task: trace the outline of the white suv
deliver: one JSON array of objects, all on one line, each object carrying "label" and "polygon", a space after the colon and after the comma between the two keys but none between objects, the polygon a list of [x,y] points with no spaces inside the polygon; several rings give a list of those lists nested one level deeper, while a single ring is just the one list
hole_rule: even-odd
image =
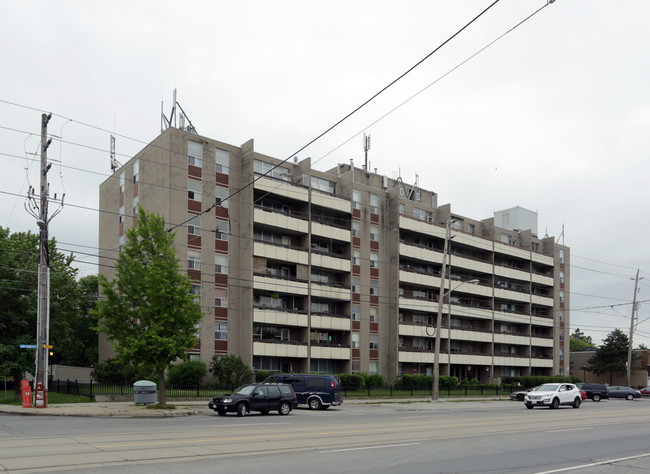
[{"label": "white suv", "polygon": [[573,384],[561,383],[548,383],[540,386],[531,391],[524,397],[524,401],[527,408],[531,409],[537,406],[547,406],[551,408],[557,408],[561,405],[570,405],[574,408],[579,408],[582,400],[580,389]]}]

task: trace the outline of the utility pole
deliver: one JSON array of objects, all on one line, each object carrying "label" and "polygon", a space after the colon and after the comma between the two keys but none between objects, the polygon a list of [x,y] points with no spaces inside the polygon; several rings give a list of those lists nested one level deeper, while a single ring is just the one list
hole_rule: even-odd
[{"label": "utility pole", "polygon": [[438,306],[435,338],[434,353],[432,399],[433,400],[438,400],[439,396],[439,382],[440,372],[439,367],[441,335],[442,323],[441,325],[445,292],[444,289],[447,269],[446,268],[448,248],[450,237],[450,229],[451,219],[447,219],[446,226],[446,230],[443,251],[443,258],[441,272],[441,277],[438,301]]},{"label": "utility pole", "polygon": [[631,318],[628,353],[627,362],[627,387],[631,386],[632,355],[633,349],[633,335],[635,323],[636,308],[637,302],[637,298],[639,275],[639,270],[637,269],[635,280],[635,284],[633,300]]},{"label": "utility pole", "polygon": [[40,203],[37,223],[39,227],[39,247],[37,324],[35,388],[40,384],[47,389],[48,379],[47,375],[48,369],[49,345],[49,260],[48,237],[48,190],[47,174],[51,166],[47,162],[47,150],[52,140],[47,138],[47,126],[52,114],[42,114],[41,133],[41,158],[40,181]]}]

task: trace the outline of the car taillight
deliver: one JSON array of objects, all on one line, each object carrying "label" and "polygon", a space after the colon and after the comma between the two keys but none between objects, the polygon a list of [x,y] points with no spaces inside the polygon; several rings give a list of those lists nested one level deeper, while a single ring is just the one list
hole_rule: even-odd
[{"label": "car taillight", "polygon": [[297,396],[294,392],[294,400],[297,401]]},{"label": "car taillight", "polygon": [[331,388],[334,388],[335,386],[334,381],[331,381]]}]

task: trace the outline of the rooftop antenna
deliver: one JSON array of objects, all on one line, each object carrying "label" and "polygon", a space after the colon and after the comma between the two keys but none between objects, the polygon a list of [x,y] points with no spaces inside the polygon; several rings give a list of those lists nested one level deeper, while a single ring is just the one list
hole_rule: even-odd
[{"label": "rooftop antenna", "polygon": [[365,154],[364,171],[368,172],[368,152],[370,148],[370,146],[371,136],[364,133],[363,140],[363,146]]},{"label": "rooftop antenna", "polygon": [[122,166],[115,157],[115,137],[111,133],[110,138],[110,162],[111,170],[114,174],[116,170]]},{"label": "rooftop antenna", "polygon": [[[173,103],[169,119],[164,113],[163,104],[161,100],[161,133],[170,127],[177,128],[177,115],[180,119],[180,129],[192,133],[197,134],[196,129],[187,115],[177,100],[177,90],[174,88],[173,95]],[[179,113],[177,114],[177,109],[178,107]],[[184,123],[187,122],[187,127]]]}]

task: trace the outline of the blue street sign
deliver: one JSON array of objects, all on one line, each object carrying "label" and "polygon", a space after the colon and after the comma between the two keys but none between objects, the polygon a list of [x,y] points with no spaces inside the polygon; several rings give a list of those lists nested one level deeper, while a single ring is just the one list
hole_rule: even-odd
[{"label": "blue street sign", "polygon": [[37,345],[27,344],[20,344],[20,346],[18,347],[25,349],[36,349],[37,347]]}]

